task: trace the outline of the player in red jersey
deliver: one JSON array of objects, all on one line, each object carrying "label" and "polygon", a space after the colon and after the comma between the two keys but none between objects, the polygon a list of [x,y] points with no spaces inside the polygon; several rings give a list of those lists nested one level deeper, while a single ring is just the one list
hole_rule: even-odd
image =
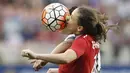
[{"label": "player in red jersey", "polygon": [[100,67],[98,64],[99,57],[98,59],[99,53],[99,44],[100,40],[104,39],[105,41],[106,37],[106,34],[107,30],[104,24],[106,23],[103,15],[99,13],[95,10],[91,8],[83,6],[80,7],[76,8],[72,13],[70,20],[69,20],[66,28],[64,28],[68,30],[68,32],[66,33],[72,34],[72,33],[76,35],[76,38],[72,44],[72,46],[65,51],[61,53],[55,54],[37,54],[35,53],[30,50],[24,50],[23,49],[22,54],[24,57],[28,57],[32,59],[38,59],[57,64],[60,64],[59,68],[59,72],[57,73],[97,73],[100,71]]},{"label": "player in red jersey", "polygon": [[[51,54],[57,54],[63,52],[67,49],[71,47],[73,40],[74,42],[75,36],[74,34],[69,34],[65,39],[65,40],[55,47],[53,51],[52,50]],[[29,59],[31,63],[32,65],[33,63],[33,67],[35,71],[37,71],[47,64],[49,62],[44,61],[44,60],[30,59]],[[58,68],[51,68],[46,72],[49,73],[57,73],[58,72]],[[70,15],[73,11],[74,10],[78,7],[76,6],[73,7],[69,9]],[[66,30],[65,30],[60,33],[65,33],[66,35]],[[68,18],[67,19],[68,21]],[[62,48],[62,49],[61,50],[61,48]]]}]

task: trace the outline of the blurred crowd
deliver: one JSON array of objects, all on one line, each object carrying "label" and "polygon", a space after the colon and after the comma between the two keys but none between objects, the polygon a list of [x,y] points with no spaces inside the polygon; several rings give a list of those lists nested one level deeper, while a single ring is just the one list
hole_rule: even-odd
[{"label": "blurred crowd", "polygon": [[41,23],[41,13],[43,8],[47,5],[53,2],[58,2],[62,3],[68,7],[69,8],[73,6],[77,6],[82,5],[84,4],[95,8],[106,14],[109,18],[107,26],[108,25],[114,25],[118,24],[120,29],[114,28],[114,30],[109,30],[107,39],[109,39],[104,43],[102,43],[101,48],[102,64],[113,65],[113,64],[122,65],[130,65],[130,54],[129,56],[130,50],[130,31],[129,33],[130,25],[130,0],[0,0],[0,64],[22,64],[27,62],[27,60],[23,59],[20,55],[21,50],[26,49],[30,49],[39,53],[48,53],[60,42],[67,36],[56,32],[51,32],[46,29]]}]

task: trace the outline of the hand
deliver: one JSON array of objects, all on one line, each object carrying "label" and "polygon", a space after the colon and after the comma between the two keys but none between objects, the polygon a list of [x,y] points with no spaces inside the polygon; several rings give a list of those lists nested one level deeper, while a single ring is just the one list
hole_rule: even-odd
[{"label": "hand", "polygon": [[32,51],[29,49],[25,49],[27,50],[22,50],[21,55],[24,57],[26,57],[30,59],[35,59],[36,58],[36,54]]},{"label": "hand", "polygon": [[33,64],[33,67],[35,71],[38,71],[39,70],[48,63],[48,62],[41,60],[33,59],[35,60],[31,60],[31,64]]}]

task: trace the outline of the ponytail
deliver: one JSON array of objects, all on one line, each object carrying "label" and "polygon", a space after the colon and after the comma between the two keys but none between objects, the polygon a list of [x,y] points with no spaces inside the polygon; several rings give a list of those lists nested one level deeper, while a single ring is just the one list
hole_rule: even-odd
[{"label": "ponytail", "polygon": [[80,15],[78,19],[79,19],[78,22],[79,25],[83,26],[84,30],[83,28],[83,31],[80,33],[84,35],[85,34],[87,34],[93,37],[94,37],[94,39],[95,41],[99,41],[100,42],[103,38],[104,42],[105,42],[107,35],[106,35],[109,29],[113,28],[111,27],[116,27],[119,25],[109,25],[111,26],[106,25],[107,23],[108,17],[104,14],[102,14],[98,11],[92,8],[85,6],[82,6],[78,7],[78,8]]}]

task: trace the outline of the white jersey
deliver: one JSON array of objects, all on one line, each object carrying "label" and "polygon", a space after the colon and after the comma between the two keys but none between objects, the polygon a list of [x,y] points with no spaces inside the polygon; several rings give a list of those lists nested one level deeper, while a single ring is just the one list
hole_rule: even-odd
[{"label": "white jersey", "polygon": [[75,34],[71,34],[67,36],[64,41],[68,41],[66,40],[70,39],[74,40],[76,38]]}]

